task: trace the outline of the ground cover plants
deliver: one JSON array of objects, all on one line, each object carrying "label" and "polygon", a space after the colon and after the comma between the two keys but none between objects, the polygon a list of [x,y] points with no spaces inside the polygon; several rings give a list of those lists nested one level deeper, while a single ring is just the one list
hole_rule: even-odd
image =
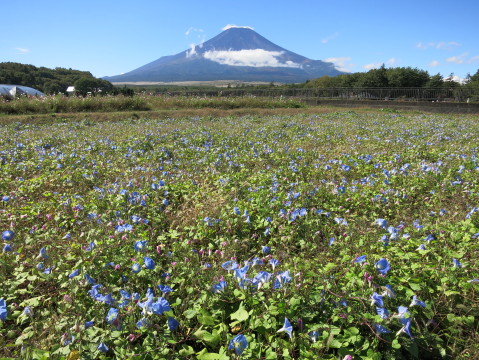
[{"label": "ground cover plants", "polygon": [[0,127],[0,229],[3,243],[0,258],[0,356],[7,358],[46,359],[379,359],[469,359],[479,357],[478,316],[479,161],[477,154],[478,116],[416,115],[387,112],[357,113],[349,111],[324,114],[126,119],[121,121],[56,121],[50,124],[14,123]]}]

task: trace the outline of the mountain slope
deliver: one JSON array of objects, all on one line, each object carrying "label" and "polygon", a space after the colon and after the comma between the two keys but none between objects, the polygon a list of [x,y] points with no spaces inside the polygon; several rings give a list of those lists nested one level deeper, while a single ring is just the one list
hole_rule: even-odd
[{"label": "mountain slope", "polygon": [[237,27],[228,29],[200,45],[191,48],[175,55],[165,56],[125,74],[103,78],[111,82],[129,82],[148,81],[155,82],[200,81],[229,80],[279,82],[290,83],[301,82],[326,75],[334,76],[343,73],[334,68],[334,64],[316,60],[312,60],[287,50],[273,43],[249,28],[241,28]]}]

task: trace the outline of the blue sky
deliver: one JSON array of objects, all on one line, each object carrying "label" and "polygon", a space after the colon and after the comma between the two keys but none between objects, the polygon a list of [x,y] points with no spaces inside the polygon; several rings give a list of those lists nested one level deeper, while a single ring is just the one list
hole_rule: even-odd
[{"label": "blue sky", "polygon": [[388,67],[411,67],[426,70],[432,75],[440,73],[445,77],[452,73],[462,79],[469,73],[474,74],[479,68],[479,26],[477,20],[479,9],[479,0],[355,1],[253,0],[223,1],[103,0],[27,0],[15,1],[1,0],[1,19],[3,34],[0,38],[0,62],[10,61],[52,68],[61,67],[89,71],[96,77],[116,75],[130,71],[166,55],[176,54],[215,36],[227,25],[248,26],[277,45],[311,59],[331,61],[342,71],[361,72],[384,64]]}]

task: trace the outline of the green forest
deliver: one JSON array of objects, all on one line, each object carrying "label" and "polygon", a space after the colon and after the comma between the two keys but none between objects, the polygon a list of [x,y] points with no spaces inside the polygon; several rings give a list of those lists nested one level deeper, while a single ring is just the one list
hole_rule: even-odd
[{"label": "green forest", "polygon": [[0,84],[11,84],[27,86],[37,89],[47,94],[65,93],[68,86],[75,86],[76,90],[80,92],[99,91],[107,92],[113,90],[113,85],[108,81],[94,77],[90,72],[62,68],[58,67],[53,69],[11,62],[0,63]]}]

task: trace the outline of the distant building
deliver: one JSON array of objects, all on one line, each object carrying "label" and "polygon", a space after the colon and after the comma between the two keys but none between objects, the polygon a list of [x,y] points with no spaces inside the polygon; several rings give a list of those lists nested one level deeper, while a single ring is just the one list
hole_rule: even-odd
[{"label": "distant building", "polygon": [[66,91],[68,96],[74,96],[75,94],[75,87],[73,86],[69,86]]}]

